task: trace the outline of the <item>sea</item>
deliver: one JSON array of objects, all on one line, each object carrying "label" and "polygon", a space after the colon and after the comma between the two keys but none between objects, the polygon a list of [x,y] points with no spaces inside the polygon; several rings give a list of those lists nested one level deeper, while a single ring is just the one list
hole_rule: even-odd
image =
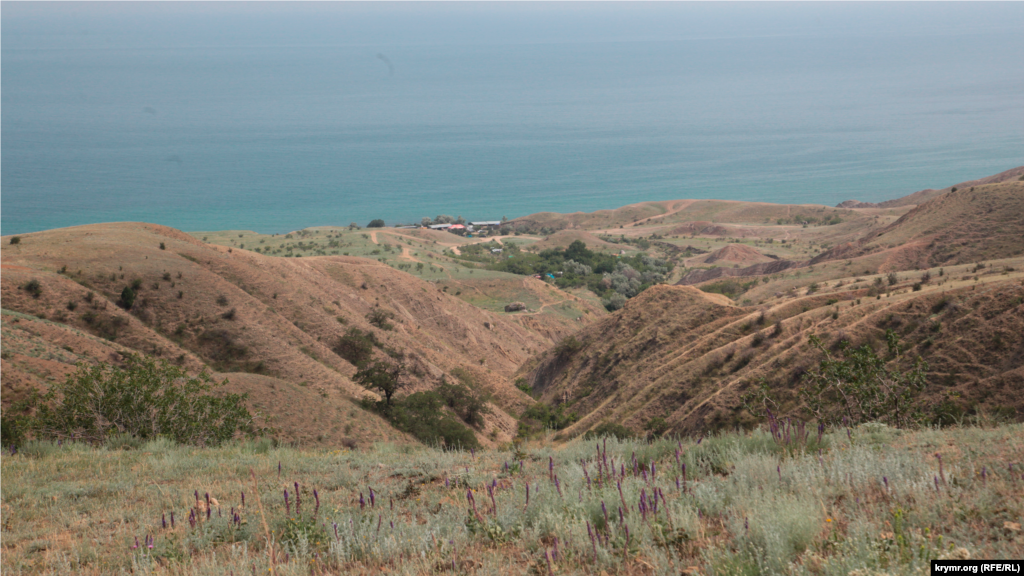
[{"label": "sea", "polygon": [[880,201],[990,175],[1024,164],[1024,3],[532,3],[296,3],[3,2],[0,6],[0,227],[5,235],[98,222],[146,221],[190,231],[240,229],[274,234],[314,226],[364,225],[376,217],[393,226],[443,214],[492,221],[544,211],[594,211],[644,201],[697,198],[834,205],[844,200]]}]

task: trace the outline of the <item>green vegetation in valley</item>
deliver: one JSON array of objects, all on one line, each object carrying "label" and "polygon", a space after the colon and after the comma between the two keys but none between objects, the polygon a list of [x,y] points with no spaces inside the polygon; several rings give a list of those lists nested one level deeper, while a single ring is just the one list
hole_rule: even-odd
[{"label": "green vegetation in valley", "polygon": [[547,249],[537,253],[522,250],[514,243],[501,246],[494,242],[471,245],[461,248],[461,260],[485,263],[488,269],[520,275],[535,275],[550,279],[557,286],[564,289],[585,287],[604,299],[605,306],[613,310],[621,307],[625,300],[635,296],[650,286],[664,281],[673,268],[671,263],[643,254],[632,256],[620,256],[589,250],[584,242],[577,240],[564,249]]}]

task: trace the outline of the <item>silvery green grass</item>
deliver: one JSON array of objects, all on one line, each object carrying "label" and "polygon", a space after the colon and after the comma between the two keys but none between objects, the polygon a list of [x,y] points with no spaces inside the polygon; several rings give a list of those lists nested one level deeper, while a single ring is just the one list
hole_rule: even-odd
[{"label": "silvery green grass", "polygon": [[926,574],[931,558],[1024,558],[1021,524],[1024,513],[1024,426],[1019,424],[902,432],[877,423],[817,433],[782,429],[648,442],[602,438],[555,444],[546,438],[500,451],[467,452],[382,444],[362,451],[279,448],[264,440],[229,443],[217,448],[196,448],[159,440],[145,443],[118,437],[101,447],[33,441],[2,460],[2,574],[436,574],[798,574],[831,575]]}]

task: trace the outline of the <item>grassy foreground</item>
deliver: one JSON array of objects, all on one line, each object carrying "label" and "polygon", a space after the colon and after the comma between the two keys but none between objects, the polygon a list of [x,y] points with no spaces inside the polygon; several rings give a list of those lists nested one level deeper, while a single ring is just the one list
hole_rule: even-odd
[{"label": "grassy foreground", "polygon": [[528,574],[803,574],[826,575],[925,574],[930,559],[939,557],[1022,558],[1024,550],[1020,529],[1024,507],[1024,425],[901,432],[873,424],[798,440],[795,430],[776,437],[764,432],[653,442],[581,439],[565,445],[530,444],[517,455],[507,451],[464,453],[409,446],[380,445],[370,451],[323,451],[274,448],[267,442],[246,442],[213,449],[196,449],[158,440],[126,449],[32,443],[2,461],[2,574],[422,574],[429,573]]}]

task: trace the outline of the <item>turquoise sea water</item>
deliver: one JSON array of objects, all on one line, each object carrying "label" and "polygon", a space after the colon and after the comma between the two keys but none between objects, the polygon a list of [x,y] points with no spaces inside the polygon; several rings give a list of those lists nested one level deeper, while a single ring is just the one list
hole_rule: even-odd
[{"label": "turquoise sea water", "polygon": [[545,211],[588,211],[648,200],[702,198],[834,204],[849,198],[877,201],[989,175],[1024,163],[1024,5],[747,5],[268,5],[16,5],[2,4],[2,204],[2,233],[11,234],[86,223],[127,220],[157,222],[186,230],[241,229],[274,232],[383,218],[390,224],[443,213],[487,220]]}]

